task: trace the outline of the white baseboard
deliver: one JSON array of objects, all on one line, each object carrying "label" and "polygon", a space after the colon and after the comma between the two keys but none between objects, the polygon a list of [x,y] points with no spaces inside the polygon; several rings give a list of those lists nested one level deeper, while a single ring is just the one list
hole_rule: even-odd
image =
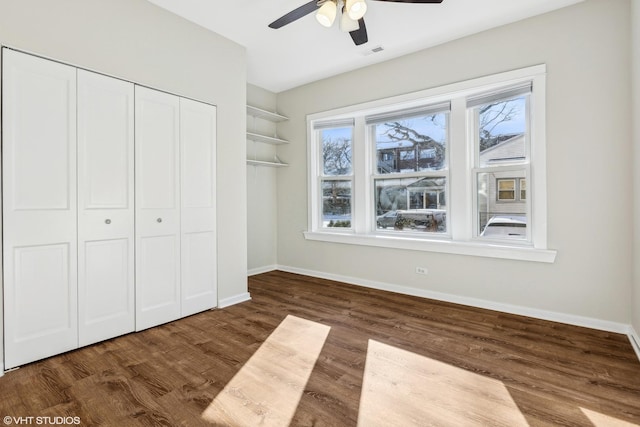
[{"label": "white baseboard", "polygon": [[309,270],[286,266],[278,265],[277,269],[282,271],[331,280],[381,290],[459,304],[524,316],[594,329],[624,334],[629,334],[629,325],[610,321],[526,307],[501,303],[480,299],[407,287],[403,286],[322,272]]},{"label": "white baseboard", "polygon": [[268,265],[270,266],[256,267],[258,268],[249,269],[247,273],[248,276],[251,276],[268,272],[276,270],[279,267],[276,265]]},{"label": "white baseboard", "polygon": [[640,360],[640,336],[635,330],[633,326],[630,326],[629,329],[628,335],[632,346],[639,360]]},{"label": "white baseboard", "polygon": [[224,308],[240,303],[251,300],[251,298],[249,292],[248,292],[240,294],[219,300],[218,304],[218,308]]}]

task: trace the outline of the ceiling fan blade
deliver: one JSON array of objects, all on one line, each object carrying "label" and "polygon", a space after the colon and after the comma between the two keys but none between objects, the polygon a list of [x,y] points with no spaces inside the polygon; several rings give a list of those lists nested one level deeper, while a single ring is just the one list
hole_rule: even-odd
[{"label": "ceiling fan blade", "polygon": [[288,13],[268,25],[270,28],[277,29],[292,22],[301,18],[309,14],[314,11],[318,8],[317,0],[313,0]]},{"label": "ceiling fan blade", "polygon": [[359,25],[359,29],[352,31],[349,33],[355,45],[360,45],[364,44],[368,42],[368,37],[364,20],[362,17],[358,21]]},{"label": "ceiling fan blade", "polygon": [[374,0],[377,1],[393,2],[410,3],[421,3],[425,4],[430,3],[442,3],[443,0]]}]

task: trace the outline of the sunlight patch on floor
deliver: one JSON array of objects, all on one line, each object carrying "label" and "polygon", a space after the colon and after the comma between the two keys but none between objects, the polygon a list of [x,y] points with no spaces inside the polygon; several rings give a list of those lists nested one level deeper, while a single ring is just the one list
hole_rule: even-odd
[{"label": "sunlight patch on floor", "polygon": [[504,385],[500,382],[420,355],[369,339],[358,420],[359,427],[419,426],[503,426],[507,427],[528,426],[527,422]]},{"label": "sunlight patch on floor", "polygon": [[319,323],[288,315],[207,408],[202,415],[205,420],[217,424],[227,426],[288,426],[294,415],[302,394],[331,328]]},{"label": "sunlight patch on floor", "polygon": [[581,407],[580,409],[593,425],[595,427],[638,427],[638,424],[636,424],[620,420],[604,414],[587,409]]}]

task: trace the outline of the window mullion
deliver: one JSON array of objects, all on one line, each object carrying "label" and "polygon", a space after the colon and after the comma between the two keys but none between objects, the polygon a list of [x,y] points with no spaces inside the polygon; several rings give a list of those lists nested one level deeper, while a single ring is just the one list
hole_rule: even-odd
[{"label": "window mullion", "polygon": [[451,104],[449,138],[449,152],[450,178],[449,187],[450,191],[449,216],[449,222],[452,240],[469,240],[472,235],[471,201],[468,196],[471,192],[471,179],[469,173],[471,162],[470,157],[473,152],[467,143],[467,132],[466,128],[467,114],[465,98],[457,98],[452,100]]},{"label": "window mullion", "polygon": [[368,138],[366,138],[366,128],[364,116],[355,117],[353,136],[353,162],[354,166],[353,201],[352,213],[355,225],[354,230],[357,233],[368,233],[371,229],[371,215],[369,215],[369,208],[371,201],[369,183],[370,167],[367,163],[368,149],[367,151]]}]

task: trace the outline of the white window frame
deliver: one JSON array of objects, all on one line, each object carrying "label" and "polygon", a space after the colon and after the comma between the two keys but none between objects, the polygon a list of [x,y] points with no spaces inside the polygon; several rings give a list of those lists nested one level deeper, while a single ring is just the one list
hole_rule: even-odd
[{"label": "white window frame", "polygon": [[[556,251],[547,248],[546,155],[545,126],[546,86],[546,66],[543,64],[428,89],[417,92],[313,114],[307,115],[308,165],[308,229],[303,236],[308,240],[423,251],[552,263],[556,256]],[[447,177],[447,235],[443,237],[433,233],[421,235],[376,231],[373,189],[373,174],[375,151],[365,121],[365,117],[390,111],[417,107],[441,102],[451,102],[447,151],[448,164]],[[529,164],[514,167],[519,170],[526,168],[527,196],[530,213],[529,242],[491,241],[477,237],[474,214],[474,193],[476,184],[474,143],[471,142],[469,132],[473,128],[466,104],[467,97],[502,89],[531,81],[532,89],[529,105],[531,118],[529,130]],[[323,228],[319,191],[320,163],[317,138],[314,129],[314,124],[322,121],[354,119],[353,140],[352,229],[344,230]],[[507,169],[514,166],[503,166]]]},{"label": "white window frame", "polygon": [[[533,121],[532,117],[531,102],[533,91],[533,81],[525,81],[524,85],[520,83],[510,86],[506,86],[494,92],[485,93],[471,98],[475,101],[475,107],[467,107],[468,121],[468,142],[473,150],[473,166],[472,170],[473,190],[473,239],[498,241],[508,244],[519,244],[532,245],[532,229],[537,226],[531,218],[531,205],[528,201],[524,201],[526,206],[525,213],[527,219],[526,236],[524,240],[518,240],[506,238],[488,237],[481,236],[478,221],[479,216],[478,207],[478,176],[482,173],[505,173],[505,179],[511,171],[514,176],[524,172],[525,179],[530,176],[532,159],[531,152],[532,141],[531,132]],[[504,101],[522,96],[526,94],[525,111],[526,109],[524,143],[524,158],[520,159],[501,161],[498,165],[489,164],[481,165],[480,158],[480,152],[479,125],[476,110],[487,101],[496,102]],[[518,203],[517,189],[518,180],[516,177],[514,185],[514,200],[495,200],[501,203]],[[496,188],[496,199],[498,192],[498,188]]]},{"label": "white window frame", "polygon": [[[355,208],[355,186],[354,143],[354,136],[355,130],[353,120],[348,119],[346,120],[335,120],[323,121],[316,123],[310,131],[314,134],[314,139],[318,142],[315,147],[316,151],[316,175],[317,183],[315,187],[317,189],[316,194],[317,207],[316,218],[318,218],[318,229],[334,232],[347,233],[354,230],[354,220],[353,215]],[[322,160],[322,151],[323,149],[321,135],[322,130],[334,128],[350,128],[352,129],[351,147],[352,153],[352,166],[350,174],[340,175],[326,175],[324,172],[324,166]],[[324,203],[322,189],[322,182],[341,181],[350,182],[351,186],[351,199],[350,203],[351,209],[351,227],[324,227],[323,222],[323,211]]]}]

